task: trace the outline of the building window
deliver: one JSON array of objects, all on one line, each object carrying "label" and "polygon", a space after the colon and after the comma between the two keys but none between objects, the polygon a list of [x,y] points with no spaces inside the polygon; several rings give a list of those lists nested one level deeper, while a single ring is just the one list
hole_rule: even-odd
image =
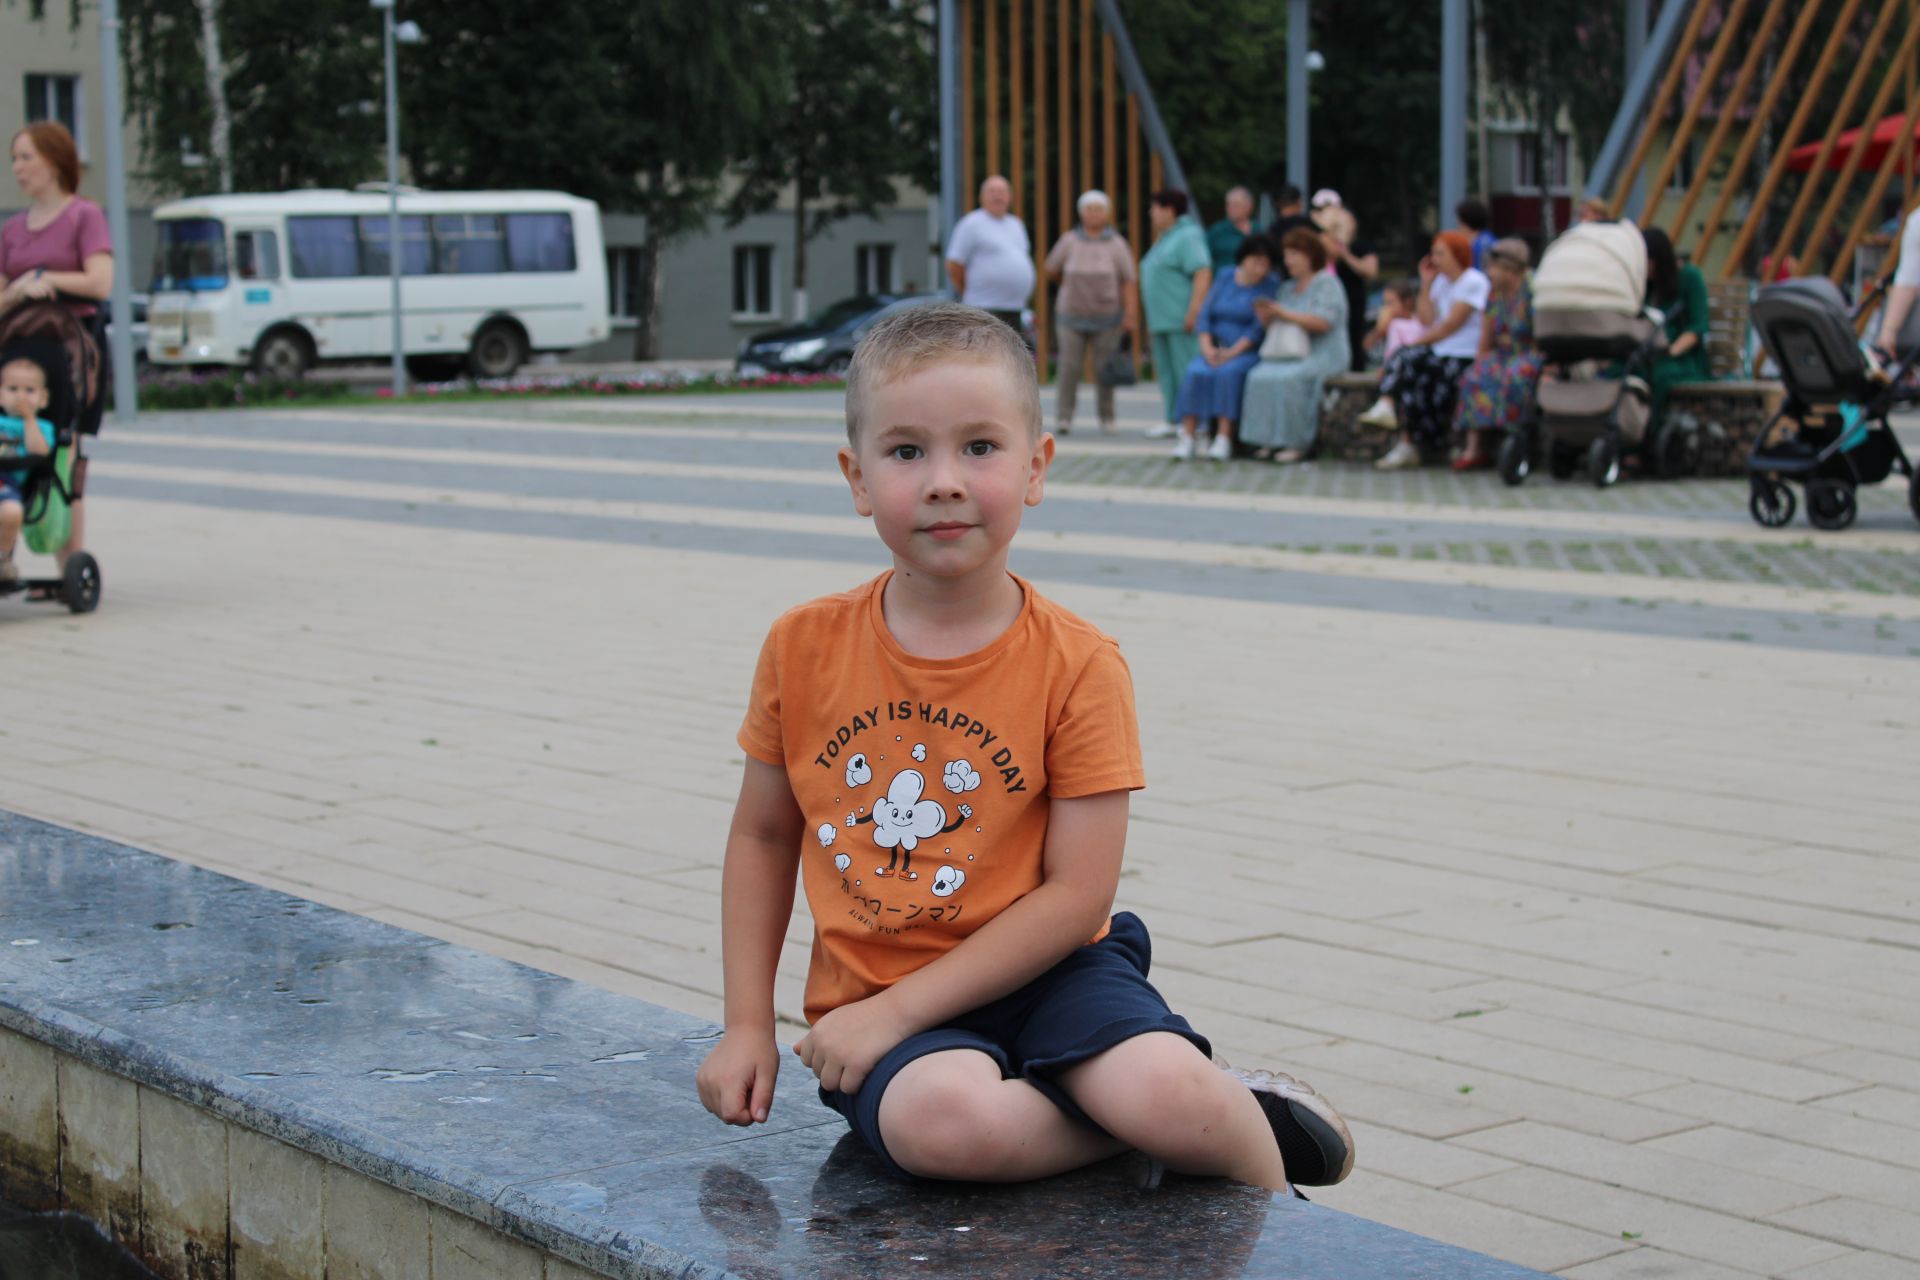
[{"label": "building window", "polygon": [[857,246],[855,270],[856,292],[864,294],[894,293],[894,246],[890,244],[867,244]]},{"label": "building window", "polygon": [[[1538,190],[1541,185],[1540,138],[1535,133],[1518,136],[1517,143],[1516,184],[1519,191]],[[1570,180],[1570,141],[1567,135],[1556,133],[1553,138],[1552,189],[1568,188]]]},{"label": "building window", "polygon": [[25,120],[29,123],[46,120],[55,121],[64,125],[75,138],[84,159],[85,137],[81,116],[82,98],[79,75],[47,74],[29,74],[25,76],[26,96]]},{"label": "building window", "polygon": [[639,324],[645,321],[644,272],[646,250],[639,248],[615,248],[607,251],[607,269],[610,315],[615,323]]},{"label": "building window", "polygon": [[1683,195],[1693,185],[1700,156],[1701,142],[1697,139],[1690,139],[1688,145],[1682,149],[1675,166],[1669,188],[1672,193]]},{"label": "building window", "polygon": [[774,299],[774,248],[769,245],[738,245],[734,247],[733,268],[733,312],[737,317],[767,318],[776,315]]}]

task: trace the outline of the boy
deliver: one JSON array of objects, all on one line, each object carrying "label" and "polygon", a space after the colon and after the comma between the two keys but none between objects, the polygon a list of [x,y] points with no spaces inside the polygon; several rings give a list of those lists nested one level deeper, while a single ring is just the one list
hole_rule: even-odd
[{"label": "boy", "polygon": [[847,390],[848,445],[838,455],[858,513],[873,518],[894,568],[866,586],[797,607],[777,621],[762,651],[740,742],[748,757],[722,875],[726,1034],[698,1072],[702,1102],[726,1123],[746,1125],[768,1119],[779,1056],[774,1037],[773,981],[799,864],[817,929],[804,1002],[811,1030],[794,1048],[832,1105],[893,1172],[931,1178],[1013,1182],[1054,1175],[1134,1148],[1177,1173],[1229,1176],[1274,1189],[1339,1182],[1352,1166],[1352,1138],[1331,1106],[1291,1078],[1217,1068],[1207,1043],[1146,981],[1150,948],[1144,926],[1129,912],[1110,917],[1125,839],[1130,791],[1143,786],[1129,672],[1113,641],[1007,572],[1008,549],[1026,507],[1038,505],[1055,443],[1042,430],[1032,359],[1014,333],[976,308],[941,302],[906,310],[876,326],[854,354]]},{"label": "boy", "polygon": [[[47,407],[49,397],[45,372],[33,359],[17,358],[0,365],[0,460],[31,455],[46,455],[51,449],[51,433],[40,425],[37,415]],[[13,584],[21,577],[13,556],[24,518],[24,503],[20,488],[24,472],[4,468],[0,461],[0,583]]]}]

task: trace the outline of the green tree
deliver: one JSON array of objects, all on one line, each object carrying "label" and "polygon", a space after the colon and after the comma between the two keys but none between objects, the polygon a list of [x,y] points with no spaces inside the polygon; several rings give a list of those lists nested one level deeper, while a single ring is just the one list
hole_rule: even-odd
[{"label": "green tree", "polygon": [[906,177],[931,190],[935,185],[933,70],[930,28],[913,8],[879,0],[790,0],[778,8],[778,38],[766,55],[780,69],[780,105],[755,138],[740,164],[741,181],[727,205],[731,222],[774,206],[784,193],[793,195],[794,303],[797,320],[806,314],[807,242],[832,222],[856,215],[873,216],[896,198],[896,181]]},{"label": "green tree", "polygon": [[[238,190],[277,190],[310,186],[347,186],[381,176],[383,73],[378,15],[361,0],[309,0],[295,7],[272,0],[221,0],[217,14],[219,45],[224,51],[224,87],[231,113],[231,184]],[[186,194],[220,187],[214,111],[200,8],[189,0],[122,0],[123,45],[128,113],[139,125],[143,140],[142,177],[162,191]]]},{"label": "green tree", "polygon": [[406,0],[407,15],[422,25],[429,43],[412,55],[403,83],[407,124],[402,140],[414,173],[427,185],[458,187],[549,187],[568,191],[645,218],[645,312],[636,341],[636,355],[652,355],[660,254],[668,242],[704,225],[732,161],[748,153],[780,105],[778,6],[759,0],[652,0],[641,6],[605,0],[560,5],[524,0]]}]

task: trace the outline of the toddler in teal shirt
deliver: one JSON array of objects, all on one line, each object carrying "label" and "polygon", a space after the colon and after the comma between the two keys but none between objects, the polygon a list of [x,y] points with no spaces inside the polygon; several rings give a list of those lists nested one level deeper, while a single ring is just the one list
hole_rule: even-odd
[{"label": "toddler in teal shirt", "polygon": [[20,574],[13,557],[24,518],[24,502],[20,487],[25,475],[21,469],[4,466],[11,459],[48,454],[53,447],[52,432],[39,422],[38,415],[47,407],[49,396],[45,371],[32,359],[19,358],[0,365],[0,584],[17,581]]}]

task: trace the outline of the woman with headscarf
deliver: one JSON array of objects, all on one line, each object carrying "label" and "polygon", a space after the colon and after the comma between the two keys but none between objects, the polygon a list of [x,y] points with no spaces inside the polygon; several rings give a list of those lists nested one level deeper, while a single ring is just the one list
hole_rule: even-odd
[{"label": "woman with headscarf", "polygon": [[1112,204],[1105,192],[1089,189],[1077,201],[1079,224],[1060,237],[1045,260],[1048,277],[1060,283],[1055,305],[1055,330],[1058,347],[1055,432],[1063,436],[1071,430],[1082,366],[1090,351],[1096,375],[1096,408],[1101,431],[1114,431],[1116,414],[1113,387],[1096,374],[1119,348],[1123,333],[1137,328],[1137,272],[1130,246],[1111,226]]},{"label": "woman with headscarf", "polygon": [[1478,355],[1461,379],[1455,427],[1465,444],[1452,466],[1456,471],[1492,467],[1495,445],[1486,438],[1492,433],[1505,433],[1518,424],[1531,403],[1543,363],[1534,345],[1531,291],[1528,279],[1530,256],[1526,241],[1505,237],[1493,243],[1485,258],[1491,293],[1482,324]]},{"label": "woman with headscarf", "polygon": [[1391,450],[1374,465],[1383,471],[1420,467],[1423,452],[1442,452],[1449,442],[1461,377],[1479,350],[1481,323],[1492,290],[1486,274],[1472,267],[1472,240],[1462,231],[1438,233],[1419,265],[1422,286],[1417,308],[1418,319],[1427,327],[1416,342],[1400,349],[1387,367],[1379,388],[1390,407],[1384,424],[1377,405],[1363,420],[1379,425],[1399,425],[1399,437]]}]

